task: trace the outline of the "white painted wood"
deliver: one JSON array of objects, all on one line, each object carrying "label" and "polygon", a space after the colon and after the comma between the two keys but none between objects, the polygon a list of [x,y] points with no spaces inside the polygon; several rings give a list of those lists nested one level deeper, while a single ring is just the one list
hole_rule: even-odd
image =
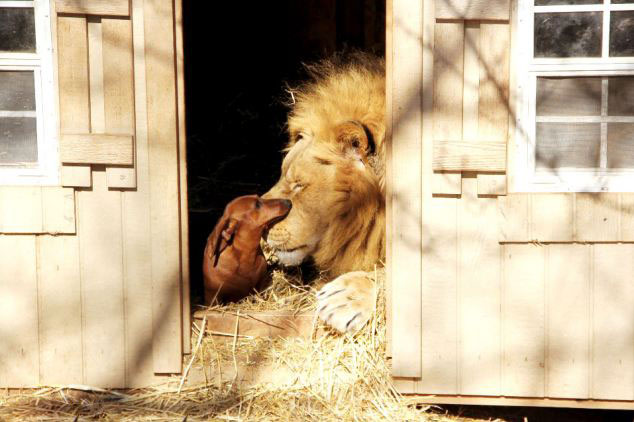
[{"label": "white painted wood", "polygon": [[592,382],[591,397],[595,399],[624,400],[634,400],[634,326],[634,283],[634,245],[630,244],[594,244],[593,275],[593,295],[592,310],[593,314],[592,331]]},{"label": "white painted wood", "polygon": [[[425,217],[422,263],[424,270],[422,274],[422,319],[425,323],[422,327],[422,378],[420,382],[420,390],[432,394],[459,394],[458,371],[459,348],[458,329],[458,272],[458,219],[458,210],[459,200],[454,198],[429,198],[429,213]],[[395,340],[400,346],[400,337],[395,336]],[[400,314],[402,309],[396,308]],[[406,332],[402,336],[410,336]]]},{"label": "white painted wood", "polygon": [[454,19],[477,20],[508,20],[510,11],[509,0],[435,0],[435,7],[436,5],[435,16],[438,19]]},{"label": "white painted wood", "polygon": [[502,390],[505,396],[528,397],[545,397],[545,317],[544,255],[545,247],[537,245],[528,245],[506,244],[504,250],[503,314],[503,349]]},{"label": "white painted wood", "polygon": [[458,289],[458,304],[460,349],[459,353],[460,371],[460,382],[459,393],[471,395],[501,395],[501,316],[500,312],[501,304],[500,292],[501,288],[501,248],[497,241],[497,200],[493,198],[478,198],[478,182],[476,178],[463,178],[463,192],[458,208]]},{"label": "white painted wood", "polygon": [[2,337],[0,344],[0,386],[6,388],[33,387],[39,383],[39,367],[37,277],[36,243],[34,235],[0,235],[0,330]]},{"label": "white painted wood", "polygon": [[124,312],[121,195],[120,191],[107,191],[104,171],[93,171],[93,187],[91,191],[77,191],[78,211],[78,229],[82,291],[84,378],[84,384],[106,388],[125,388],[125,329]]},{"label": "white painted wood", "polygon": [[552,244],[548,246],[548,268],[546,276],[547,302],[547,326],[546,395],[551,398],[589,398],[590,356],[591,308],[590,304],[591,292],[591,245]]},{"label": "white painted wood", "polygon": [[74,189],[69,188],[49,187],[42,187],[42,232],[53,234],[73,234],[76,232],[75,205],[75,196]]},{"label": "white painted wood", "polygon": [[135,166],[138,179],[136,191],[123,191],[122,196],[123,251],[124,255],[123,265],[126,324],[125,330],[126,340],[126,382],[129,387],[140,387],[154,382],[153,357],[150,349],[153,342],[152,337],[152,278],[147,276],[151,273],[151,240],[149,186],[146,90],[143,0],[132,0],[132,15],[135,77],[136,121],[136,155]]},{"label": "white painted wood", "polygon": [[422,9],[418,3],[401,0],[394,0],[393,7],[394,26],[393,31],[394,52],[393,69],[393,77],[395,81],[393,92],[393,136],[392,151],[393,159],[400,164],[393,167],[392,179],[393,183],[393,242],[392,246],[393,258],[391,288],[394,302],[398,304],[399,311],[392,314],[392,327],[394,339],[398,339],[399,347],[393,349],[392,372],[394,376],[405,377],[421,377],[421,235],[422,155],[421,146],[422,126],[421,113],[417,106],[412,111],[411,104],[420,104],[422,89],[422,50],[419,43],[419,39],[422,28]]},{"label": "white painted wood", "polygon": [[79,384],[83,382],[82,317],[80,267],[79,262],[79,240],[77,236],[37,236],[38,254],[38,302],[39,354],[40,363],[39,384],[50,385]]},{"label": "white painted wood", "polygon": [[41,233],[43,229],[42,222],[42,193],[40,187],[4,187],[0,189],[0,233]]},{"label": "white painted wood", "polygon": [[446,172],[440,173],[434,172],[432,178],[432,192],[435,196],[436,194],[443,195],[460,195],[462,190],[462,177],[461,173],[452,173]]},{"label": "white painted wood", "polygon": [[489,195],[493,196],[506,195],[507,193],[507,176],[504,174],[477,174],[477,181],[478,195]]},{"label": "white painted wood", "polygon": [[144,6],[145,68],[146,66],[148,148],[150,183],[150,216],[152,241],[153,323],[153,361],[155,373],[180,373],[182,366],[182,316],[180,258],[180,235],[178,165],[178,136],[176,83],[173,20],[173,3],[156,0],[145,0]]}]

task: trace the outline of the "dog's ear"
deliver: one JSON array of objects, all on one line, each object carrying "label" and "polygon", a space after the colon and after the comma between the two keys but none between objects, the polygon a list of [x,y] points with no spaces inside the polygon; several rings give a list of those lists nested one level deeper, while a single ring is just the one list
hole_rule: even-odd
[{"label": "dog's ear", "polygon": [[375,147],[371,132],[358,121],[348,121],[338,125],[335,129],[335,134],[336,138],[343,150],[345,155],[351,158],[362,160],[364,160],[375,151]]},{"label": "dog's ear", "polygon": [[235,233],[238,227],[238,220],[230,217],[223,217],[216,226],[210,237],[212,244],[213,256],[211,257],[214,261],[213,266],[217,265],[220,254],[232,243]]}]

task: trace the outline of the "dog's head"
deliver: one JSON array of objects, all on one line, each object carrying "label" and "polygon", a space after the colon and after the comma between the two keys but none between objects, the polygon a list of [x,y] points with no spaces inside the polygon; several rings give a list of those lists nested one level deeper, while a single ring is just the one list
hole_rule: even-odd
[{"label": "dog's head", "polygon": [[236,198],[227,205],[221,218],[210,236],[215,266],[222,251],[231,245],[238,230],[241,235],[253,241],[253,245],[259,245],[259,240],[269,228],[286,217],[290,211],[292,205],[290,200],[273,198],[274,199],[263,199],[256,195],[249,195]]}]

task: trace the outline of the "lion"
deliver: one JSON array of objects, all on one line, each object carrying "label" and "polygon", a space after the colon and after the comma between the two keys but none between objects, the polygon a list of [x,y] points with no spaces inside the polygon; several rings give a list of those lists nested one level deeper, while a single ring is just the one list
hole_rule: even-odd
[{"label": "lion", "polygon": [[289,140],[282,166],[280,179],[263,197],[290,199],[293,206],[288,216],[269,230],[265,239],[283,266],[296,266],[311,256],[317,268],[335,278],[324,286],[317,294],[319,317],[340,332],[356,332],[369,320],[374,310],[376,288],[368,274],[385,256],[385,76],[383,60],[366,54],[357,53],[343,60],[339,57],[307,67],[310,77],[309,82],[291,91],[293,101],[288,117]]}]

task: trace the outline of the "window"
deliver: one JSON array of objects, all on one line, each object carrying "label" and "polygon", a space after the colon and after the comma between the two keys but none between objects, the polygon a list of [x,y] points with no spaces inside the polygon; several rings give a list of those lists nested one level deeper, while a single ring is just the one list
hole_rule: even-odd
[{"label": "window", "polygon": [[48,0],[20,0],[8,1],[0,0],[0,185],[53,185],[58,183],[57,130],[53,94],[52,50],[51,43],[50,12]]},{"label": "window", "polygon": [[516,146],[517,150],[517,191],[588,192],[608,191],[621,192],[634,191],[634,0],[519,0],[518,16],[517,69],[518,90]]}]

